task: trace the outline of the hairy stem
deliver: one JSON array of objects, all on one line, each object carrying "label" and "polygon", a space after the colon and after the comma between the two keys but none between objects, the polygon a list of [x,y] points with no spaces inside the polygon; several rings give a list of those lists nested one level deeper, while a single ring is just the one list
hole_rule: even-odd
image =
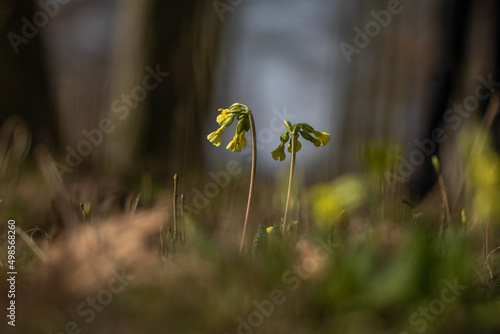
[{"label": "hairy stem", "polygon": [[254,120],[252,113],[249,110],[249,117],[250,127],[252,146],[252,158],[251,175],[249,192],[246,212],[244,225],[242,235],[239,252],[240,256],[243,252],[245,247],[247,230],[248,228],[248,222],[254,194],[255,179],[257,160],[257,151],[256,134]]},{"label": "hairy stem", "polygon": [[286,203],[284,216],[283,223],[283,233],[285,236],[287,224],[287,219],[291,194],[292,185],[295,166],[295,157],[296,153],[295,150],[297,137],[296,134],[292,134],[291,147],[291,161],[290,172],[288,190]]}]

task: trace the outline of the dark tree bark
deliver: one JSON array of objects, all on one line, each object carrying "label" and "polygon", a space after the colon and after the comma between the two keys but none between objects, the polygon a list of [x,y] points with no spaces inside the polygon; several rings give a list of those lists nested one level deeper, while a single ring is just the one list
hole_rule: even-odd
[{"label": "dark tree bark", "polygon": [[[40,33],[31,38],[25,38],[22,33],[23,22],[22,17],[32,20],[35,8],[32,0],[18,0],[16,1],[7,1],[2,4],[3,14],[11,13],[5,16],[6,22],[0,22],[0,71],[1,75],[0,86],[0,100],[2,105],[0,113],[0,124],[13,115],[21,116],[27,123],[32,133],[34,144],[41,142],[54,146],[57,138],[55,122],[55,114],[48,87],[47,72],[45,67],[44,52],[39,39]],[[17,54],[8,36],[10,32],[28,41],[17,46],[18,50]]]},{"label": "dark tree bark", "polygon": [[152,62],[171,74],[166,83],[152,93],[151,102],[151,114],[147,126],[148,134],[144,144],[144,152],[149,156],[168,158],[169,172],[178,172],[185,175],[193,171],[199,171],[202,165],[201,145],[207,135],[202,130],[213,87],[220,26],[219,19],[210,2],[201,0],[177,1],[156,0],[154,5],[151,30],[154,37]]},{"label": "dark tree bark", "polygon": [[[455,83],[458,82],[462,74],[465,50],[467,29],[469,26],[469,17],[471,6],[471,0],[444,0],[442,7],[441,19],[442,25],[442,42],[439,49],[438,62],[435,66],[435,74],[433,82],[429,87],[429,106],[428,121],[423,124],[427,124],[427,128],[424,138],[432,138],[432,131],[441,126],[444,113],[447,109],[451,94],[456,87]],[[431,156],[426,156],[424,162],[415,172],[410,181],[410,192],[414,200],[420,200],[432,187],[436,181],[436,176],[431,161]]]}]

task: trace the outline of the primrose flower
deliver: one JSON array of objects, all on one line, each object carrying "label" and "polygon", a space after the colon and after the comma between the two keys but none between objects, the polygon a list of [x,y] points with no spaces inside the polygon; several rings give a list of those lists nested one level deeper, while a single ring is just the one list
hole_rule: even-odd
[{"label": "primrose flower", "polygon": [[247,140],[245,136],[245,132],[250,131],[252,143],[252,164],[250,180],[250,186],[247,207],[240,246],[239,253],[242,254],[245,248],[246,242],[246,236],[248,228],[248,223],[253,197],[255,181],[256,167],[257,143],[256,144],[254,119],[251,111],[246,105],[239,103],[234,103],[227,109],[218,109],[219,113],[216,120],[220,128],[216,131],[208,135],[207,139],[216,146],[221,145],[221,137],[225,128],[229,127],[236,118],[237,123],[234,137],[225,148],[235,152],[241,152],[243,147],[247,147]]},{"label": "primrose flower", "polygon": [[295,152],[299,152],[302,147],[302,143],[297,139],[300,137],[312,143],[317,147],[321,146],[325,146],[330,140],[330,134],[323,132],[316,131],[313,127],[306,123],[297,123],[292,125],[288,120],[283,121],[288,129],[280,136],[280,144],[278,148],[271,153],[273,158],[276,160],[282,161],[286,159],[285,158],[284,145],[288,142],[288,150],[291,154],[291,144],[293,139],[296,138],[296,143]]},{"label": "primrose flower", "polygon": [[284,161],[286,157],[285,154],[284,145],[283,141],[278,147],[278,148],[273,151],[271,153],[274,160]]},{"label": "primrose flower", "polygon": [[249,118],[251,113],[248,107],[239,103],[235,103],[227,109],[218,109],[220,113],[217,117],[216,120],[220,127],[218,130],[208,135],[207,139],[216,146],[220,146],[222,138],[221,137],[225,129],[231,125],[236,118],[238,124],[237,124],[233,140],[228,144],[226,148],[234,152],[241,152],[242,147],[246,147],[247,143],[245,136],[245,132],[250,130],[250,122]]},{"label": "primrose flower", "polygon": [[[288,150],[291,154],[291,160],[289,184],[282,229],[284,233],[290,231],[287,228],[287,219],[294,172],[296,153],[301,149],[302,145],[298,139],[300,137],[314,144],[316,147],[321,146],[325,146],[330,140],[330,133],[316,131],[313,127],[306,123],[294,123],[293,125],[287,120],[283,120],[287,129],[280,137],[280,143],[277,149],[274,150],[271,154],[274,159],[282,161],[286,158],[284,150],[284,146],[288,141]],[[292,153],[292,145],[295,140],[294,151]]]},{"label": "primrose flower", "polygon": [[241,132],[239,135],[239,139],[241,146],[242,147],[246,147],[247,145],[247,141],[245,136],[245,132]]},{"label": "primrose flower", "polygon": [[219,125],[222,126],[225,120],[229,117],[230,117],[229,109],[217,109],[222,112],[217,116],[216,120]]},{"label": "primrose flower", "polygon": [[235,134],[232,141],[227,145],[226,149],[229,149],[234,152],[241,152],[242,147],[245,147],[247,144],[244,131],[239,134]]},{"label": "primrose flower", "polygon": [[325,132],[321,132],[313,130],[312,132],[316,138],[320,141],[321,146],[325,146],[330,140],[331,135]]},{"label": "primrose flower", "polygon": [[207,136],[207,139],[214,145],[218,147],[221,143],[222,137],[222,135],[224,131],[224,127],[220,127],[219,129],[211,133]]}]

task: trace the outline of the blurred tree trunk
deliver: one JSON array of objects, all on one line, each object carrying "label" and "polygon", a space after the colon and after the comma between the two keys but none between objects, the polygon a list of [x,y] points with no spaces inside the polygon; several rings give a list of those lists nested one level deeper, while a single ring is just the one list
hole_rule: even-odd
[{"label": "blurred tree trunk", "polygon": [[[427,97],[429,107],[428,116],[424,114],[426,127],[424,135],[424,138],[432,138],[432,132],[437,128],[442,127],[443,116],[449,105],[453,92],[462,87],[457,87],[463,77],[464,71],[464,58],[466,50],[466,38],[469,27],[471,6],[471,0],[445,0],[442,5],[440,11],[441,21],[440,34],[441,40],[437,54],[437,62],[434,67],[434,79],[429,86]],[[425,156],[425,161],[416,171],[410,182],[410,193],[417,199],[421,198],[429,191],[436,181],[435,173],[431,161],[431,156]]]},{"label": "blurred tree trunk", "polygon": [[[348,64],[341,62],[345,87],[343,107],[342,131],[336,163],[336,173],[359,169],[362,165],[363,148],[378,140],[402,143],[402,158],[408,161],[410,153],[417,148],[414,141],[432,138],[432,131],[437,128],[447,129],[443,119],[444,113],[455,104],[460,104],[464,97],[474,92],[478,75],[487,76],[493,73],[493,82],[500,82],[500,3],[496,0],[477,2],[469,0],[441,0],[433,2],[406,2],[401,13],[392,16],[391,22],[372,38],[368,45],[352,56],[352,62]],[[341,40],[353,44],[354,26],[364,30],[366,22],[373,21],[370,12],[385,9],[380,2],[372,0],[357,0],[355,4],[347,3],[342,5],[342,17]],[[431,162],[431,155],[438,153],[439,148],[430,155],[425,154],[425,161],[414,169],[402,185],[410,190],[413,201],[420,201],[435,185],[435,174]],[[446,170],[451,186],[460,173],[455,138],[459,131],[447,131],[448,139],[446,145],[438,154],[443,154],[443,168],[451,165],[452,171]],[[483,101],[476,114],[483,113],[489,101]],[[499,118],[492,127],[500,127]],[[496,138],[499,148],[500,142],[498,134]]]},{"label": "blurred tree trunk", "polygon": [[136,84],[140,84],[148,66],[169,74],[158,86],[148,92],[148,99],[135,109],[131,110],[123,126],[113,134],[106,154],[116,170],[125,173],[129,171],[132,161],[141,161],[139,168],[157,174],[170,176],[174,173],[189,174],[202,168],[202,159],[201,144],[207,135],[203,132],[204,117],[211,97],[219,36],[219,19],[210,2],[198,0],[178,1],[149,0],[145,2],[126,1],[120,5],[116,28],[118,33],[115,37],[114,54],[111,63],[113,67],[111,78],[114,87],[110,95],[111,100],[115,99],[125,92],[130,92]]},{"label": "blurred tree trunk", "polygon": [[153,8],[152,27],[153,40],[152,63],[159,64],[162,69],[171,73],[165,83],[152,92],[151,105],[152,113],[147,125],[148,134],[144,143],[144,155],[168,162],[168,174],[175,172],[187,175],[194,171],[199,171],[203,164],[201,146],[206,137],[203,126],[214,86],[215,69],[220,31],[220,22],[211,2],[202,0],[170,1],[156,0]]},{"label": "blurred tree trunk", "polygon": [[[0,120],[1,125],[9,116],[16,115],[21,116],[27,123],[32,134],[34,143],[43,142],[53,147],[57,138],[55,127],[55,118],[53,105],[49,94],[47,74],[45,67],[45,55],[39,39],[40,33],[29,39],[24,38],[22,28],[24,24],[22,17],[32,18],[34,13],[34,2],[30,0],[3,0],[0,6],[0,51],[0,71],[1,75],[0,86],[0,99],[1,103]],[[12,44],[8,37],[14,34],[26,41],[19,44]]]}]

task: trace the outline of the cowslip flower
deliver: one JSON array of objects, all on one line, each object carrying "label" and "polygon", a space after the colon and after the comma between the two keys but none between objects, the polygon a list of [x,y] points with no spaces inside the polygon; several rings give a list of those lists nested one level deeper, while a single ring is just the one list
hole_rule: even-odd
[{"label": "cowslip flower", "polygon": [[219,146],[220,146],[222,138],[222,135],[224,131],[224,127],[220,127],[219,129],[211,133],[207,136],[207,139],[214,145],[218,147]]},{"label": "cowslip flower", "polygon": [[220,127],[217,131],[211,133],[206,137],[210,142],[216,146],[219,146],[222,140],[221,137],[225,128],[229,127],[236,118],[238,121],[233,139],[225,148],[235,152],[241,152],[241,147],[246,147],[247,143],[245,136],[245,132],[250,130],[250,123],[249,119],[250,111],[248,107],[239,103],[234,103],[229,109],[218,109],[220,112],[216,119],[216,120]]},{"label": "cowslip flower", "polygon": [[320,141],[321,145],[322,146],[324,146],[330,141],[331,135],[325,132],[313,131],[312,132],[316,138]]},{"label": "cowslip flower", "polygon": [[290,152],[291,154],[292,140],[295,140],[295,152],[299,152],[302,147],[302,143],[297,139],[300,137],[312,143],[317,147],[321,146],[325,146],[330,140],[331,136],[326,132],[316,131],[313,127],[306,123],[298,123],[292,125],[289,121],[285,120],[284,122],[287,128],[287,129],[280,137],[280,143],[277,149],[271,152],[273,159],[281,161],[285,160],[284,145],[289,141],[288,148],[288,152]]},{"label": "cowslip flower", "polygon": [[278,147],[278,148],[271,152],[273,159],[281,161],[284,161],[286,157],[283,143],[279,143],[281,144]]},{"label": "cowslip flower", "polygon": [[241,152],[242,148],[247,146],[247,141],[244,132],[251,131],[252,147],[252,164],[250,182],[250,186],[247,206],[239,253],[242,254],[244,250],[246,241],[246,235],[248,228],[249,215],[252,203],[255,183],[256,161],[257,148],[255,134],[255,128],[253,116],[250,109],[246,105],[239,103],[235,103],[227,109],[218,109],[220,112],[216,119],[216,120],[220,127],[219,129],[209,134],[206,138],[217,147],[221,144],[223,131],[232,124],[235,119],[237,122],[234,138],[227,144],[226,148],[234,152]]},{"label": "cowslip flower", "polygon": [[218,115],[216,119],[217,123],[221,126],[223,126],[225,120],[229,118],[230,116],[229,109],[217,109],[222,112]]},{"label": "cowslip flower", "polygon": [[291,154],[291,158],[290,175],[285,209],[282,228],[283,232],[287,231],[287,222],[293,178],[294,173],[296,152],[300,151],[302,145],[300,141],[298,140],[300,136],[304,139],[313,143],[316,147],[321,146],[325,146],[330,140],[331,135],[325,132],[316,131],[313,127],[306,123],[296,123],[292,125],[288,120],[284,120],[284,123],[288,129],[280,136],[280,143],[277,149],[271,152],[273,159],[281,161],[285,160],[284,146],[288,141],[288,150]]},{"label": "cowslip flower", "polygon": [[235,134],[232,141],[227,145],[226,149],[229,149],[234,152],[241,152],[242,147],[245,147],[247,144],[244,131],[239,134]]}]

